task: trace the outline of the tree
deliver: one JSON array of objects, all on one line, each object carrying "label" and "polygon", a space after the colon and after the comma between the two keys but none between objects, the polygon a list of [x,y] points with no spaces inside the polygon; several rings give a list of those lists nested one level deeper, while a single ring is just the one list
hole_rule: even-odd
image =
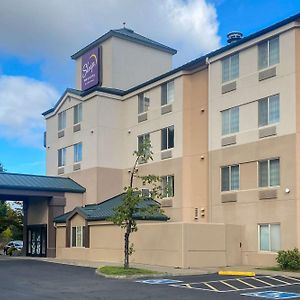
[{"label": "tree", "polygon": [[6,172],[6,170],[1,162],[0,163],[0,173]]},{"label": "tree", "polygon": [[[135,215],[150,216],[163,212],[158,204],[156,205],[149,201],[149,195],[144,195],[139,187],[135,187],[135,181],[139,179],[144,187],[146,184],[151,186],[151,191],[150,193],[151,199],[161,198],[160,177],[155,175],[139,176],[138,173],[138,165],[141,161],[144,163],[153,160],[150,141],[145,139],[145,142],[140,146],[138,150],[133,152],[135,159],[133,166],[130,172],[130,178],[129,185],[124,188],[125,191],[122,203],[114,209],[114,214],[109,220],[120,227],[125,229],[124,238],[124,268],[129,268],[129,256],[134,252],[133,245],[129,246],[130,238],[130,234],[138,230]],[[152,205],[148,204],[152,203]]]}]

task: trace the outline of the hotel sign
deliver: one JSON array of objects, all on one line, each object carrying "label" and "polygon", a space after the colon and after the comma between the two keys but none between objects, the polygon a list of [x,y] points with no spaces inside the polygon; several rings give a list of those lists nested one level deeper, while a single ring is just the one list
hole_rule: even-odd
[{"label": "hotel sign", "polygon": [[102,48],[96,47],[82,55],[81,76],[81,88],[82,90],[86,90],[94,86],[101,84],[101,75],[100,71],[101,57],[101,49]]}]

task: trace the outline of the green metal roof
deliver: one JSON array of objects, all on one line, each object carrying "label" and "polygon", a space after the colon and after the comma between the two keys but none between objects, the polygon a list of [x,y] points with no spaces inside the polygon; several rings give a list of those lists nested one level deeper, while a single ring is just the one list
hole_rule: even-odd
[{"label": "green metal roof", "polygon": [[[65,223],[70,216],[76,212],[76,211],[84,216],[87,221],[103,221],[108,219],[112,216],[114,212],[113,210],[120,205],[124,197],[124,193],[118,195],[103,202],[98,204],[88,205],[81,207],[77,207],[71,211],[64,214],[55,218],[54,217],[54,222],[59,223]],[[168,219],[167,215],[161,214],[149,215],[135,214],[134,217],[137,220],[144,220],[163,221],[167,221]],[[146,206],[161,205],[156,201],[149,198],[142,202],[140,207],[143,208],[148,207]]]},{"label": "green metal roof", "polygon": [[78,184],[70,178],[49,176],[33,175],[12,173],[8,173],[4,172],[5,173],[0,173],[0,189],[8,189],[23,190],[38,191],[61,192],[81,193],[85,193],[85,188]]},{"label": "green metal roof", "polygon": [[138,34],[132,30],[128,28],[123,28],[119,29],[111,30],[82,49],[77,52],[71,56],[72,59],[76,59],[82,55],[89,50],[93,48],[111,37],[116,37],[137,43],[146,46],[157,49],[161,51],[169,53],[173,55],[177,53],[177,50],[174,49],[155,41]]}]

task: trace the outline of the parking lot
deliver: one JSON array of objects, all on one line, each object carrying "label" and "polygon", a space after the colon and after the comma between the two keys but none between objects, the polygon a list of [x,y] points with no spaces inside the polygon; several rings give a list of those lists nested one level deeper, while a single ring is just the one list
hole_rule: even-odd
[{"label": "parking lot", "polygon": [[21,300],[60,299],[125,299],[138,300],[161,299],[201,299],[205,300],[218,299],[222,300],[249,299],[283,299],[300,298],[300,279],[285,275],[275,276],[238,277],[220,276],[216,274],[185,276],[163,276],[158,278],[130,279],[125,280],[109,279],[96,275],[94,269],[50,263],[40,261],[6,257],[0,256],[0,300],[16,299]]}]

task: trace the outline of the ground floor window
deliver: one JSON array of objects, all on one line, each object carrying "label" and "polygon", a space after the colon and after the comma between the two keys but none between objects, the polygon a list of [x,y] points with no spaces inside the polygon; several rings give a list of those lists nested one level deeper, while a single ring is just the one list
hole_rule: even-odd
[{"label": "ground floor window", "polygon": [[280,239],[281,241],[280,234],[280,224],[259,224],[259,250],[261,251],[265,251],[276,252],[281,249],[280,248]]},{"label": "ground floor window", "polygon": [[71,243],[72,247],[83,247],[83,226],[76,226],[72,227]]}]

